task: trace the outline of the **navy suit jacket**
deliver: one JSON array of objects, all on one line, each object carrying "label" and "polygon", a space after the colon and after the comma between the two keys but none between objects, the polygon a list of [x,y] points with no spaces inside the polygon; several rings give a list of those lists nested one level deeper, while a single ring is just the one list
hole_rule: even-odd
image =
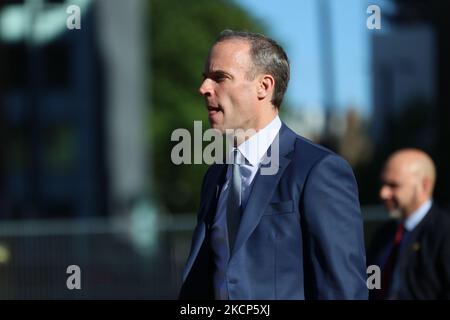
[{"label": "navy suit jacket", "polygon": [[[279,169],[275,175],[256,175],[246,208],[243,212],[233,251],[230,257],[226,277],[230,299],[367,299],[368,294],[362,217],[360,211],[357,186],[352,170],[345,160],[328,150],[297,135],[283,124],[279,133]],[[210,243],[210,232],[221,188],[225,179],[227,164],[213,164],[204,176],[198,222],[193,235],[191,250],[184,271],[180,299],[213,299],[213,282],[214,258]]]},{"label": "navy suit jacket", "polygon": [[[450,217],[448,212],[443,211],[433,204],[429,211],[423,219],[411,232],[409,239],[404,248],[401,252],[398,259],[400,284],[398,299],[405,300],[411,300],[450,299]],[[399,221],[391,220],[383,224],[376,233],[371,246],[368,251],[368,263],[379,265],[383,270],[383,258],[392,245],[397,227]],[[378,290],[371,290],[371,299],[380,299]]]}]

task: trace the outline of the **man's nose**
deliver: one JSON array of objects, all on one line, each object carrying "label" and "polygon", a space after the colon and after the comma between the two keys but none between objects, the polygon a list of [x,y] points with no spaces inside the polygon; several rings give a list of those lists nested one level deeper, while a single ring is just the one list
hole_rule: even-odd
[{"label": "man's nose", "polygon": [[388,186],[384,185],[385,186],[382,186],[380,190],[379,197],[383,200],[385,200],[389,198],[391,193],[390,188]]},{"label": "man's nose", "polygon": [[205,79],[202,83],[198,90],[201,95],[203,96],[207,96],[211,95],[211,91],[212,91],[211,85],[209,79]]}]

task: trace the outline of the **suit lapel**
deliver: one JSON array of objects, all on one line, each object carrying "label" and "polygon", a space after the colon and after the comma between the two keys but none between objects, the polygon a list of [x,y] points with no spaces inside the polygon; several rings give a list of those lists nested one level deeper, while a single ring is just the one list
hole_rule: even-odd
[{"label": "suit lapel", "polygon": [[214,219],[215,214],[218,200],[220,193],[225,181],[227,165],[225,163],[220,165],[216,165],[212,168],[211,177],[206,182],[205,189],[206,195],[203,195],[206,197],[205,202],[204,208],[201,213],[200,220],[204,220],[207,224],[211,224]]},{"label": "suit lapel", "polygon": [[279,163],[277,172],[273,175],[261,175],[261,169],[259,169],[256,175],[253,187],[249,197],[247,205],[242,215],[241,222],[236,238],[235,245],[231,257],[233,257],[234,253],[244,244],[258,224],[265,209],[269,204],[273,194],[277,187],[281,177],[284,171],[290,162],[292,160],[286,156],[293,150],[295,142],[295,134],[283,124],[276,138],[279,142]]},{"label": "suit lapel", "polygon": [[434,204],[424,217],[419,223],[412,231],[405,251],[403,254],[411,255],[415,256],[421,248],[421,244],[423,239],[423,231],[428,229],[434,218],[435,213],[435,209]]},{"label": "suit lapel", "polygon": [[219,195],[225,179],[227,165],[215,165],[211,168],[210,177],[205,182],[204,194],[202,195],[205,199],[200,207],[199,220],[193,235],[192,248],[183,273],[183,281],[185,280],[191,269],[200,250],[201,246],[205,239],[206,234],[210,227],[214,219]]}]

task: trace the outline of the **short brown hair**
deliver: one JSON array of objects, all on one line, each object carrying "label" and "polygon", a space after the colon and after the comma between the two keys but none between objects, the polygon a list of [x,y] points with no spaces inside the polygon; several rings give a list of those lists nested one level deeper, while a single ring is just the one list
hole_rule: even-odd
[{"label": "short brown hair", "polygon": [[234,39],[241,39],[249,42],[251,47],[250,51],[250,55],[255,68],[252,68],[252,73],[251,77],[254,78],[258,72],[268,73],[274,77],[275,81],[275,87],[271,102],[275,107],[279,109],[283,100],[288,84],[290,76],[290,67],[288,58],[282,47],[275,41],[261,34],[244,31],[235,31],[227,29],[220,33],[214,44],[224,41]]}]

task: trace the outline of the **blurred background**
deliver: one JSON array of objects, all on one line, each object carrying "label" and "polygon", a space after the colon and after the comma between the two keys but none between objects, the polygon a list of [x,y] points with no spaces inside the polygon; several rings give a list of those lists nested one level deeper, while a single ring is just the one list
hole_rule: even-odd
[{"label": "blurred background", "polygon": [[[336,151],[348,160],[357,175],[367,240],[375,226],[388,218],[378,199],[379,175],[387,155],[400,147],[418,147],[428,152],[436,162],[438,173],[435,201],[445,208],[450,206],[450,113],[450,44],[448,40],[450,3],[444,0],[339,0],[128,0],[0,0],[0,299],[136,299],[176,299],[195,223],[201,183],[207,165],[174,165],[170,158],[172,146],[171,133],[175,128],[185,128],[194,133],[193,120],[203,120],[203,131],[209,127],[202,99],[197,92],[208,49],[220,31],[227,28],[262,32],[274,38],[284,46],[292,65],[291,80],[280,117],[297,132]],[[81,267],[81,290],[67,290],[67,267],[74,264]],[[381,29],[369,29],[365,23],[371,15],[366,9],[373,3],[381,8]],[[72,14],[66,11],[70,5],[79,6],[81,15],[81,29],[67,29],[66,21]]]}]

